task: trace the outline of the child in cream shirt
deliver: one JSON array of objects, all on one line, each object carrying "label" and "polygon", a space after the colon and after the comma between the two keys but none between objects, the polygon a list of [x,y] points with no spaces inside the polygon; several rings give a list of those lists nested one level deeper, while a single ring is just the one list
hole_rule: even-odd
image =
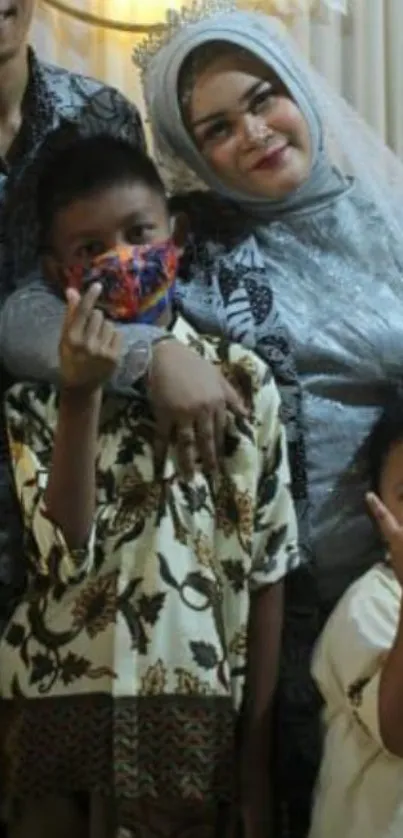
[{"label": "child in cream shirt", "polygon": [[373,490],[367,495],[367,502],[387,545],[387,558],[359,579],[346,593],[329,619],[315,651],[312,668],[313,676],[325,702],[324,718],[325,728],[324,751],[316,791],[309,838],[403,838],[403,623],[402,600],[403,568],[403,393],[398,391],[390,401],[374,428],[369,441],[369,461]]}]

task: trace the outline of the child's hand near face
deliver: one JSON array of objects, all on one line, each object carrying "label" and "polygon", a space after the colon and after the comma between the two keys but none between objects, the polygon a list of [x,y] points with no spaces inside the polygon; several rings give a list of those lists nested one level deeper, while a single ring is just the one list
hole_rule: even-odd
[{"label": "child's hand near face", "polygon": [[387,544],[393,569],[398,580],[403,588],[403,527],[376,494],[369,492],[366,497],[367,502],[370,510],[379,527],[382,534]]},{"label": "child's hand near face", "polygon": [[59,346],[61,379],[64,387],[92,392],[98,390],[110,379],[118,364],[121,351],[121,337],[112,322],[106,319],[103,313],[95,307],[102,289],[99,284],[94,284],[82,297],[73,289],[67,290],[67,309],[63,325],[61,338]]}]

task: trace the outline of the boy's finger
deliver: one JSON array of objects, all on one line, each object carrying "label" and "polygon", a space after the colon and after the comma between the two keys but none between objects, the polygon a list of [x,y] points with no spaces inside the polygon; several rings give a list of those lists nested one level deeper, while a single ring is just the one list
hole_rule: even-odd
[{"label": "boy's finger", "polygon": [[78,290],[69,287],[66,291],[66,296],[67,308],[64,319],[63,328],[63,333],[69,328],[81,299]]},{"label": "boy's finger", "polygon": [[[74,330],[81,334],[93,312],[102,290],[102,285],[99,283],[94,283],[84,295],[80,297],[78,305],[74,304],[72,316]],[[70,294],[73,289],[69,289],[69,294]]]},{"label": "boy's finger", "polygon": [[403,540],[403,531],[396,519],[375,493],[369,492],[366,496],[367,503],[379,526],[382,533],[389,545],[396,542],[397,537],[398,538]]}]

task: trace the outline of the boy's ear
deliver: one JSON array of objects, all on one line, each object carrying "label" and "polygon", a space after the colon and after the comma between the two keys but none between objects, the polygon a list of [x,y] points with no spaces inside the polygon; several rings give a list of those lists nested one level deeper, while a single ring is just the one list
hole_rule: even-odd
[{"label": "boy's ear", "polygon": [[190,222],[188,216],[184,213],[179,213],[171,217],[172,238],[174,243],[181,254],[183,253],[190,230]]}]

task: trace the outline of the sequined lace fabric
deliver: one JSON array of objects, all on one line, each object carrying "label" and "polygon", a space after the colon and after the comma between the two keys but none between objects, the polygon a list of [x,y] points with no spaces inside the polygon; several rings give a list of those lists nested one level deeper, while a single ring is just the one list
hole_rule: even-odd
[{"label": "sequined lace fabric", "polygon": [[333,603],[352,580],[380,557],[380,546],[366,510],[364,494],[367,486],[365,456],[365,441],[389,385],[402,376],[403,271],[403,253],[396,253],[386,229],[373,206],[361,194],[357,185],[326,209],[282,223],[278,221],[264,230],[266,262],[279,309],[290,333],[303,389],[303,406],[306,435],[309,493],[311,510],[311,536],[321,599]]}]

